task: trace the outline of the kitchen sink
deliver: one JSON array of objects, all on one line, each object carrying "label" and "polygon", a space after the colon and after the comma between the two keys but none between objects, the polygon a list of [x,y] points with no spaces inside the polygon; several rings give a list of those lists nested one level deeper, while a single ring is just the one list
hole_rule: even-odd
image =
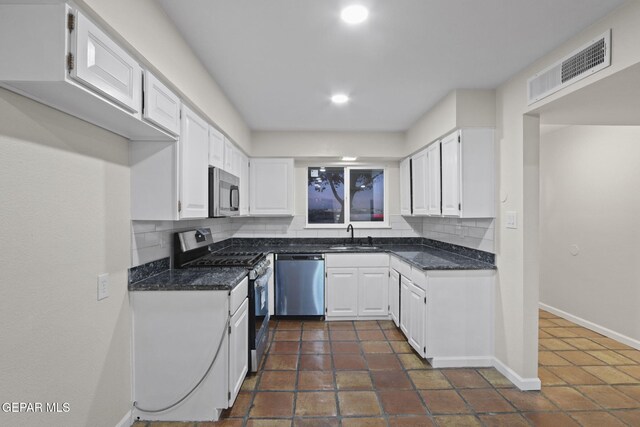
[{"label": "kitchen sink", "polygon": [[328,249],[334,250],[355,251],[377,250],[382,249],[378,246],[358,246],[352,245],[354,246],[333,246]]}]

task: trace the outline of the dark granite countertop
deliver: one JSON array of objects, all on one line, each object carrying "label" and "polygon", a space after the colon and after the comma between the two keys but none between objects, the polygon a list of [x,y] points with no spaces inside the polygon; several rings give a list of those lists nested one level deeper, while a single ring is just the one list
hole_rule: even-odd
[{"label": "dark granite countertop", "polygon": [[163,291],[184,290],[231,290],[241,282],[248,273],[247,269],[240,267],[219,267],[215,268],[180,269],[165,270],[158,273],[145,279],[129,284],[129,291],[146,291],[159,290]]},{"label": "dark granite countertop", "polygon": [[[259,252],[280,254],[287,253],[366,253],[385,252],[396,256],[416,267],[425,270],[492,270],[497,268],[492,261],[493,255],[486,257],[483,252],[458,247],[453,247],[451,251],[411,241],[410,244],[388,243],[374,244],[378,249],[368,248],[365,244],[356,250],[339,250],[331,249],[331,246],[343,245],[344,243],[334,243],[318,244],[306,239],[297,244],[293,240],[286,242],[275,242],[264,239],[263,244],[258,244],[258,238],[251,242],[247,242],[248,239],[237,239],[233,244],[219,249],[221,253],[226,251],[243,252]],[[458,248],[460,248],[460,253],[453,252]]]},{"label": "dark granite countertop", "polygon": [[[494,254],[422,238],[381,238],[374,241],[375,249],[364,245],[356,250],[337,250],[330,247],[345,245],[344,239],[230,239],[213,244],[210,249],[216,252],[257,252],[281,254],[292,253],[388,253],[396,256],[415,267],[425,270],[496,270]],[[240,267],[220,267],[208,269],[170,269],[169,257],[129,269],[129,291],[165,290],[231,290],[247,276],[247,269]]]}]

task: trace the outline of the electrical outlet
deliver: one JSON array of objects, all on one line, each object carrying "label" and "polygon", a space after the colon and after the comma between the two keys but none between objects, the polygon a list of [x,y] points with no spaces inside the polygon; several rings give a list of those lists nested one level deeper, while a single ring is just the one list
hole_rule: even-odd
[{"label": "electrical outlet", "polygon": [[98,301],[107,298],[109,295],[109,275],[108,273],[104,273],[99,275],[98,276],[98,288],[97,297]]},{"label": "electrical outlet", "polygon": [[505,223],[506,228],[517,229],[517,212],[515,211],[507,211],[506,214],[506,225]]}]

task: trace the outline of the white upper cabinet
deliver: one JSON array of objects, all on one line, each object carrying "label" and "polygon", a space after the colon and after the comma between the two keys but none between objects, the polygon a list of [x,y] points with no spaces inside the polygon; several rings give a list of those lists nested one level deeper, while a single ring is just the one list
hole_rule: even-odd
[{"label": "white upper cabinet", "polygon": [[71,76],[115,101],[133,113],[139,113],[141,106],[141,86],[142,71],[137,61],[116,43],[104,32],[83,15],[80,11],[76,11],[76,28],[71,34],[71,53],[74,57],[75,64],[71,69]]},{"label": "white upper cabinet", "polygon": [[113,132],[131,140],[144,140],[167,141],[175,140],[175,136],[142,119],[142,70],[135,58],[122,48],[78,10],[64,3],[50,4],[0,4],[0,50],[2,57],[0,64],[0,86],[8,89]]},{"label": "white upper cabinet", "polygon": [[442,214],[449,216],[459,216],[461,208],[460,201],[460,154],[459,133],[456,132],[442,139]]},{"label": "white upper cabinet", "polygon": [[412,169],[413,207],[413,215],[427,215],[428,211],[427,181],[427,176],[428,162],[427,149],[425,149],[411,157]]},{"label": "white upper cabinet", "polygon": [[250,165],[250,214],[253,216],[292,216],[294,213],[294,161],[290,158],[252,158]]},{"label": "white upper cabinet", "polygon": [[240,201],[239,214],[243,216],[249,215],[249,207],[250,177],[249,158],[241,152],[240,155],[240,164],[240,176],[239,174],[240,182]]},{"label": "white upper cabinet", "polygon": [[144,76],[143,111],[143,118],[151,122],[176,136],[180,135],[180,114],[181,102],[179,97],[169,89],[149,71],[145,70]]},{"label": "white upper cabinet", "polygon": [[229,173],[237,176],[238,175],[233,173],[233,153],[235,149],[233,143],[225,137],[224,140],[224,164],[223,169]]},{"label": "white upper cabinet", "polygon": [[[495,187],[494,138],[494,130],[489,128],[472,128],[457,131],[433,143],[411,157],[411,186],[413,209],[413,216],[451,216],[465,218],[488,218],[495,217]],[[407,215],[406,189],[403,166],[401,162],[400,171],[401,213]]]},{"label": "white upper cabinet", "polygon": [[223,134],[215,128],[213,126],[209,126],[209,166],[217,168],[224,169],[225,149],[225,139]]},{"label": "white upper cabinet", "polygon": [[440,143],[436,142],[427,148],[427,157],[426,186],[427,212],[428,215],[441,215],[441,181],[440,158]]},{"label": "white upper cabinet", "polygon": [[401,215],[412,215],[411,198],[411,158],[406,158],[400,162],[399,172],[400,190],[400,205]]},{"label": "white upper cabinet", "polygon": [[208,164],[209,142],[209,124],[187,107],[183,105],[183,111],[181,123],[180,154],[180,199],[179,208],[180,218],[208,218]]},{"label": "white upper cabinet", "polygon": [[440,214],[440,146],[439,141],[432,144],[412,157],[412,166],[413,210],[413,214],[418,216],[427,215],[436,215]]},{"label": "white upper cabinet", "polygon": [[464,129],[453,133],[442,140],[442,215],[466,218],[488,218],[495,217],[495,173],[494,150],[494,130],[489,128],[480,128],[476,129]]}]

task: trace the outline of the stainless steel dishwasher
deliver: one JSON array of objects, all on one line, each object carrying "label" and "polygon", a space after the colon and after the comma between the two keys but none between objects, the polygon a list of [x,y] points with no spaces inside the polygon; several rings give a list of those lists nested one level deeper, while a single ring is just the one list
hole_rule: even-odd
[{"label": "stainless steel dishwasher", "polygon": [[275,315],[280,316],[323,316],[325,311],[324,292],[325,279],[324,266],[324,254],[276,254],[275,261]]}]

